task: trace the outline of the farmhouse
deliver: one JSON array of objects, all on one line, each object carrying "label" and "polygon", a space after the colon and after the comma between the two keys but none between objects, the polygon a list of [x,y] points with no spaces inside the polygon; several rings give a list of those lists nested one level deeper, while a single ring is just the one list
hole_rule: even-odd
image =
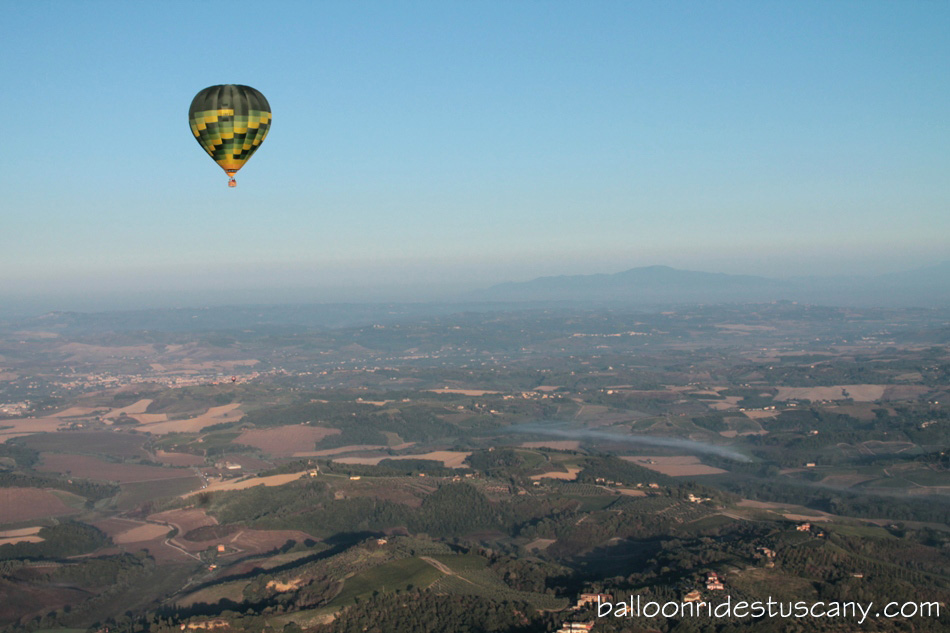
[{"label": "farmhouse", "polygon": [[599,593],[582,593],[573,609],[578,610],[590,604],[594,604],[600,602],[608,602],[613,600],[612,595]]}]

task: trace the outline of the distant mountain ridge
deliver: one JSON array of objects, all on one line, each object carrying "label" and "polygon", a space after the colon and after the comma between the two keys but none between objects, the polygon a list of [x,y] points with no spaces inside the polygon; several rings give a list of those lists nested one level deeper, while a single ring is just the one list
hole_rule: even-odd
[{"label": "distant mountain ridge", "polygon": [[568,275],[544,277],[525,282],[510,282],[496,285],[473,294],[474,299],[485,301],[585,301],[653,305],[657,304],[762,302],[788,300],[835,305],[866,305],[940,307],[950,305],[950,260],[937,265],[910,271],[870,277],[802,277],[783,280],[751,275],[739,275],[683,270],[661,265],[635,268],[612,274]]}]

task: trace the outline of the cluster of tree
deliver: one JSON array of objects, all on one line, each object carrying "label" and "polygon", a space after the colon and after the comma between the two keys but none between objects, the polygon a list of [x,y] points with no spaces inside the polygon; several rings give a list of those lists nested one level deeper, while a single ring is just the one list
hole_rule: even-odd
[{"label": "cluster of tree", "polygon": [[799,387],[832,386],[854,384],[889,384],[895,382],[896,373],[890,368],[882,368],[879,362],[857,362],[849,359],[841,361],[829,361],[819,364],[766,364],[754,365],[748,369],[758,372],[765,384]]},{"label": "cluster of tree", "polygon": [[725,415],[720,412],[716,412],[704,415],[692,417],[691,420],[694,424],[702,428],[718,433],[729,429],[728,425],[724,421]]},{"label": "cluster of tree", "polygon": [[448,468],[440,461],[409,458],[411,459],[383,459],[376,465],[346,464],[327,460],[318,462],[321,472],[336,474],[364,476],[390,477],[413,476],[423,473],[433,476],[450,477],[458,474],[459,470]]},{"label": "cluster of tree", "polygon": [[555,591],[562,593],[566,590],[566,585],[570,584],[570,577],[574,574],[572,569],[554,562],[505,554],[493,554],[490,558],[489,568],[504,581],[507,586],[516,591],[539,593]]},{"label": "cluster of tree", "polygon": [[115,496],[120,490],[119,485],[98,483],[80,479],[69,479],[46,476],[38,474],[28,474],[5,472],[0,472],[0,487],[17,487],[50,488],[72,493],[86,498],[90,503]]},{"label": "cluster of tree", "polygon": [[876,518],[887,517],[896,521],[912,521],[950,523],[950,506],[942,501],[936,503],[931,499],[906,496],[880,495],[814,487],[803,482],[781,478],[755,476],[735,470],[727,475],[711,475],[704,478],[705,482],[741,497],[762,501],[797,504],[830,513],[862,518]]},{"label": "cluster of tree", "polygon": [[237,430],[226,430],[206,434],[201,437],[200,449],[205,456],[211,457],[231,453],[259,453],[260,449],[250,446],[233,442],[242,433]]},{"label": "cluster of tree", "polygon": [[132,578],[141,574],[144,570],[154,568],[154,562],[146,557],[143,551],[137,555],[123,554],[114,556],[90,558],[55,568],[50,571],[50,579],[54,582],[68,583],[89,588],[96,588],[109,587],[114,585],[128,586]]},{"label": "cluster of tree", "polygon": [[865,464],[872,462],[913,459],[913,455],[869,455],[855,451],[840,450],[842,444],[855,446],[868,441],[894,442],[903,441],[923,445],[946,445],[950,440],[950,412],[934,411],[924,407],[902,406],[896,408],[893,416],[887,409],[876,409],[874,419],[864,420],[816,407],[804,407],[784,411],[768,423],[769,435],[749,437],[745,440],[754,454],[763,460],[784,467],[795,467],[807,462],[814,462],[820,465]]},{"label": "cluster of tree", "polygon": [[516,470],[524,464],[524,458],[516,451],[510,448],[498,448],[494,449],[484,449],[473,451],[465,461],[474,469],[483,472],[497,474],[498,471],[505,471]]},{"label": "cluster of tree", "polygon": [[773,398],[777,390],[760,387],[732,387],[719,392],[721,396],[728,397],[741,397],[736,406],[743,408],[758,408],[775,405]]},{"label": "cluster of tree", "polygon": [[367,497],[336,499],[325,482],[310,479],[297,484],[269,488],[259,487],[241,491],[216,493],[209,498],[212,513],[223,523],[241,522],[274,529],[298,529],[320,537],[368,531],[376,532],[396,527],[405,527],[411,532],[451,538],[478,531],[493,530],[514,536],[546,517],[576,507],[576,501],[558,497],[536,495],[524,496],[496,502],[489,501],[478,489],[467,483],[442,483],[437,490],[425,497],[420,508],[414,508],[404,504]]},{"label": "cluster of tree", "polygon": [[221,539],[241,529],[237,524],[214,524],[191,529],[181,536],[183,539],[195,542],[206,541],[214,539]]},{"label": "cluster of tree", "polygon": [[[395,631],[402,633],[439,633],[447,631],[468,631],[472,633],[532,633],[546,630],[546,621],[528,604],[496,601],[476,596],[440,595],[425,590],[409,593],[398,593],[376,596],[346,609],[339,614],[332,624],[323,625],[311,630],[315,633],[391,633]],[[297,630],[290,626],[288,633]]]},{"label": "cluster of tree", "polygon": [[17,468],[28,469],[34,466],[37,462],[39,458],[39,454],[36,450],[23,446],[16,442],[9,441],[4,443],[0,443],[0,458],[9,458]]},{"label": "cluster of tree", "polygon": [[[709,571],[716,571],[727,578],[728,594],[732,602],[772,599],[785,602],[852,601],[882,605],[892,601],[947,601],[947,588],[941,578],[916,574],[888,556],[878,561],[874,553],[863,553],[862,546],[869,542],[865,537],[847,537],[839,543],[793,532],[785,539],[786,531],[774,524],[752,524],[737,522],[725,527],[716,538],[667,539],[656,543],[653,556],[647,561],[632,566],[637,570],[624,578],[610,577],[586,583],[586,591],[611,593],[616,601],[635,594],[643,601],[680,602],[685,593],[700,586]],[[946,630],[950,616],[942,608],[940,618],[922,617],[904,621],[872,619],[861,624],[844,618],[721,618],[693,617],[685,618],[643,617],[603,618],[597,620],[597,628],[611,632],[648,630],[669,633],[736,633],[747,630],[788,633],[856,631],[860,630],[883,631],[908,630],[934,632]],[[753,565],[764,560],[757,550],[764,545],[778,552],[766,591],[753,584],[735,582]],[[706,593],[703,597],[715,607],[725,596]],[[581,617],[595,617],[595,610],[581,611]],[[899,541],[875,540],[899,545],[892,553],[900,552]],[[858,548],[854,554],[844,550],[851,547]]]},{"label": "cluster of tree", "polygon": [[90,552],[105,546],[110,542],[107,536],[95,527],[83,523],[72,521],[65,521],[53,526],[42,528],[37,535],[44,540],[36,543],[22,542],[0,546],[0,560],[9,559],[31,559],[62,558]]},{"label": "cluster of tree", "polygon": [[941,470],[950,470],[950,450],[943,450],[928,453],[919,457],[919,461],[926,463]]},{"label": "cluster of tree", "polygon": [[675,485],[675,480],[670,477],[614,456],[603,456],[587,460],[584,468],[578,475],[577,480],[586,483],[596,483],[600,480],[611,481],[627,485],[657,483],[661,485]]},{"label": "cluster of tree", "polygon": [[407,406],[397,409],[391,408],[381,409],[373,405],[350,401],[346,402],[330,401],[291,405],[250,412],[242,421],[261,428],[306,423],[340,429],[341,433],[324,438],[320,443],[321,448],[358,444],[387,445],[388,437],[383,433],[395,433],[407,441],[423,442],[438,438],[468,436],[473,430],[449,423],[438,417],[431,408],[422,406]]},{"label": "cluster of tree", "polygon": [[[217,406],[231,403],[237,399],[238,391],[232,387],[223,390],[221,386],[201,385],[171,389],[164,389],[148,396],[151,400],[146,410],[147,413],[167,413],[173,420],[176,415],[180,416],[207,409],[210,403]],[[127,405],[145,396],[138,394],[132,394]],[[112,406],[124,406],[117,404],[113,404]]]}]

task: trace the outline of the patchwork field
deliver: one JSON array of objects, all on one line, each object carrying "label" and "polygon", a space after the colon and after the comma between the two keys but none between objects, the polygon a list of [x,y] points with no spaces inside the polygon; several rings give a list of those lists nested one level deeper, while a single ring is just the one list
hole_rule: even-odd
[{"label": "patchwork field", "polygon": [[[200,489],[204,482],[198,477],[193,475],[172,479],[159,479],[121,484],[121,491],[117,498],[117,508],[124,511],[133,509],[144,503],[158,499],[179,496],[188,492]],[[185,473],[191,472],[182,470]]]},{"label": "patchwork field", "polygon": [[44,539],[38,535],[39,531],[43,528],[40,525],[26,528],[12,530],[0,531],[0,546],[8,544],[14,544],[23,542],[32,543],[42,542]]},{"label": "patchwork field", "polygon": [[169,531],[167,527],[159,525],[149,524],[146,524],[133,528],[114,537],[113,541],[118,544],[125,544],[151,541],[165,537]]},{"label": "patchwork field", "polygon": [[219,537],[214,537],[201,541],[192,541],[176,537],[174,543],[188,552],[196,553],[211,549],[217,549],[217,545],[225,545],[226,553],[218,555],[224,557],[239,554],[243,557],[265,554],[284,547],[290,540],[296,543],[315,542],[319,540],[304,532],[296,530],[269,530],[241,529],[235,532]]},{"label": "patchwork field", "polygon": [[690,455],[681,456],[624,456],[620,458],[638,465],[669,476],[690,476],[720,474],[728,471],[701,463],[698,457]]},{"label": "patchwork field", "polygon": [[337,429],[306,425],[301,424],[267,429],[247,429],[234,442],[255,447],[274,457],[285,457],[294,456],[304,448],[314,448],[318,442],[327,437],[338,434],[342,431]]},{"label": "patchwork field", "polygon": [[168,465],[178,467],[188,467],[202,465],[205,463],[205,457],[186,453],[170,452],[158,449],[155,454],[155,460]]},{"label": "patchwork field", "polygon": [[455,394],[478,397],[488,394],[497,394],[502,392],[489,390],[469,389],[445,388],[441,388],[437,389],[430,389],[431,392],[443,394]]},{"label": "patchwork field", "polygon": [[117,517],[113,517],[97,521],[93,524],[108,535],[120,548],[130,552],[145,550],[160,564],[190,561],[194,561],[193,555],[165,542],[170,530],[165,526],[155,525],[139,521]]},{"label": "patchwork field", "polygon": [[108,462],[93,456],[55,453],[42,453],[37,470],[65,474],[76,477],[100,481],[113,481],[121,484],[168,479],[193,478],[194,474],[190,470],[167,468],[143,465]]},{"label": "patchwork field", "polygon": [[149,344],[125,346],[101,346],[75,342],[70,342],[57,347],[56,351],[61,354],[69,356],[65,359],[69,362],[101,361],[111,358],[127,357],[138,358],[155,355],[155,347]]},{"label": "patchwork field", "polygon": [[546,549],[551,545],[556,542],[556,539],[551,539],[537,538],[531,542],[526,545],[525,548],[528,551],[542,551]]},{"label": "patchwork field", "polygon": [[268,469],[273,468],[274,464],[273,462],[261,459],[250,455],[238,453],[223,453],[214,461],[227,461],[240,466],[245,474]]},{"label": "patchwork field", "polygon": [[552,479],[567,481],[575,481],[582,468],[577,467],[568,467],[567,472],[553,471],[541,474],[531,476],[531,480]]},{"label": "patchwork field", "polygon": [[[429,587],[443,576],[445,567],[439,562],[427,557],[409,558],[385,563],[354,575],[346,580],[343,588],[330,604],[337,606],[343,606],[354,602],[357,598],[371,595],[375,592],[390,592],[404,589],[410,586]],[[450,569],[448,573],[455,574]]]},{"label": "patchwork field", "polygon": [[346,464],[377,465],[384,460],[390,459],[394,460],[415,459],[423,460],[440,461],[448,468],[468,468],[464,461],[471,454],[470,450],[466,452],[450,451],[435,451],[430,453],[395,456],[388,455],[368,457],[343,457],[334,459],[333,461]]},{"label": "patchwork field", "polygon": [[0,429],[0,443],[6,442],[6,440],[31,434],[45,432],[54,432],[67,423],[61,419],[56,417],[47,417],[45,418],[26,418],[4,419]]},{"label": "patchwork field", "polygon": [[108,409],[100,407],[101,408],[74,406],[76,407],[71,407],[52,415],[52,417],[62,418],[69,417],[85,417],[90,416],[99,412],[104,412]]},{"label": "patchwork field", "polygon": [[124,458],[147,457],[147,453],[142,447],[147,438],[142,435],[123,432],[103,431],[65,431],[56,433],[35,434],[22,441],[23,445],[43,453],[78,453],[106,455],[117,458]]},{"label": "patchwork field", "polygon": [[23,488],[12,487],[8,488],[0,488],[0,524],[16,523],[30,520],[77,513],[77,510],[66,504],[60,497],[50,491],[37,488]]},{"label": "patchwork field", "polygon": [[616,490],[622,494],[622,495],[634,497],[642,497],[646,496],[646,492],[643,490],[635,488],[617,488]]},{"label": "patchwork field", "polygon": [[836,474],[827,476],[821,480],[821,484],[833,487],[848,488],[870,481],[880,478],[876,475],[852,473],[850,474]]},{"label": "patchwork field", "polygon": [[253,477],[245,479],[211,483],[205,489],[192,491],[181,496],[186,497],[202,492],[210,492],[236,490],[241,490],[261,485],[266,486],[279,486],[296,480],[307,474],[307,470],[296,473],[284,474],[261,477]]},{"label": "patchwork field", "polygon": [[207,361],[181,361],[157,363],[151,363],[150,366],[156,371],[169,374],[181,374],[192,375],[202,372],[207,372],[211,371],[220,372],[234,372],[237,368],[248,367],[252,367],[261,361],[254,359],[230,360],[218,359]]},{"label": "patchwork field", "polygon": [[391,446],[385,445],[349,445],[335,448],[312,451],[300,451],[293,454],[294,457],[324,457],[354,452],[391,449],[394,450],[403,450],[416,444],[413,442],[409,442]]},{"label": "patchwork field", "polygon": [[245,414],[239,410],[240,402],[226,405],[209,408],[207,412],[196,417],[182,420],[172,420],[143,424],[139,427],[141,431],[159,435],[175,432],[185,433],[190,432],[198,432],[206,427],[218,424],[239,421]]},{"label": "patchwork field", "polygon": [[756,420],[774,418],[781,414],[781,410],[746,410],[741,413],[751,419]]},{"label": "patchwork field", "polygon": [[144,526],[148,526],[150,524],[140,521],[119,517],[112,517],[98,520],[91,524],[97,528],[107,534],[113,541],[121,535]]},{"label": "patchwork field", "polygon": [[546,441],[524,442],[520,447],[527,448],[548,448],[558,450],[579,450],[580,446],[580,441],[574,440],[550,440]]},{"label": "patchwork field", "polygon": [[785,504],[774,502],[766,502],[743,499],[737,505],[741,508],[746,508],[765,509],[779,514],[788,520],[797,521],[826,522],[834,522],[837,518],[835,515],[793,504]]},{"label": "patchwork field", "polygon": [[726,396],[719,400],[711,400],[706,403],[709,407],[715,410],[727,410],[736,408],[738,406],[738,402],[742,399],[740,396]]},{"label": "patchwork field", "polygon": [[150,515],[148,520],[159,522],[166,523],[175,527],[179,530],[179,534],[183,535],[195,529],[211,525],[215,525],[218,523],[217,519],[208,515],[203,510],[192,508],[186,508],[167,511]]},{"label": "patchwork field", "polygon": [[884,395],[887,385],[839,385],[827,387],[777,387],[778,393],[774,398],[775,401],[785,401],[795,399],[806,399],[811,401],[852,399],[856,402],[870,402],[880,400]]},{"label": "patchwork field", "polygon": [[[912,400],[920,397],[932,392],[933,388],[923,385],[888,385],[885,390],[883,397],[886,400]],[[922,378],[916,378],[918,381]]]},{"label": "patchwork field", "polygon": [[140,413],[138,414],[134,414],[127,416],[136,420],[140,425],[145,425],[168,421],[168,415],[164,413]]},{"label": "patchwork field", "polygon": [[177,606],[182,607],[189,607],[198,603],[211,604],[216,604],[222,600],[226,600],[237,603],[241,602],[244,598],[243,589],[251,582],[247,580],[238,580],[219,584],[188,594],[176,602]]},{"label": "patchwork field", "polygon": [[244,554],[262,554],[282,547],[290,541],[301,543],[319,540],[304,532],[296,530],[259,530],[247,529],[238,532],[222,541],[228,546]]},{"label": "patchwork field", "polygon": [[103,417],[114,419],[124,414],[126,415],[141,414],[146,413],[148,406],[154,401],[150,399],[142,399],[132,404],[124,407],[113,409]]}]

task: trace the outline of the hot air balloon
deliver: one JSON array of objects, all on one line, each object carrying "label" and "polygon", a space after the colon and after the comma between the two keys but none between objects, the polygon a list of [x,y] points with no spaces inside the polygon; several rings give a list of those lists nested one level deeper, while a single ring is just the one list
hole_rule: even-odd
[{"label": "hot air balloon", "polygon": [[194,97],[189,110],[189,123],[196,140],[229,176],[229,187],[236,187],[235,173],[244,166],[263,141],[268,132],[272,116],[269,104],[265,97],[256,89],[243,85],[226,84],[213,86],[203,89]]}]

